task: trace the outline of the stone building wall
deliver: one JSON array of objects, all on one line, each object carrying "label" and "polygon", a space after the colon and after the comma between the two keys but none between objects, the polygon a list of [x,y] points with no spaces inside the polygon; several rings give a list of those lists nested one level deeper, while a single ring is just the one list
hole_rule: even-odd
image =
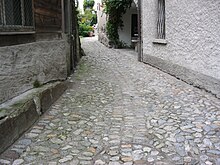
[{"label": "stone building wall", "polygon": [[142,2],[142,11],[143,55],[143,61],[159,68],[189,83],[209,91],[219,96],[220,96],[220,19],[220,1],[213,0],[207,1],[203,0],[198,2],[197,0],[183,0],[179,1],[173,0],[165,1],[166,27],[166,45],[152,43],[155,41],[157,34],[157,0],[147,0]]},{"label": "stone building wall", "polygon": [[1,103],[26,91],[34,87],[34,82],[38,81],[42,84],[53,81],[58,80],[65,80],[67,76],[67,60],[66,55],[67,57],[66,41],[62,40],[54,40],[52,41],[41,41],[27,44],[23,44],[14,46],[10,46],[0,47],[0,103]]},{"label": "stone building wall", "polygon": [[[104,11],[104,9],[102,5],[100,5],[99,10],[97,10],[97,20],[98,24],[97,28],[98,36],[98,40],[102,43],[107,46],[109,46],[109,40],[106,34],[106,30],[107,16]],[[99,0],[98,3],[101,4],[102,4],[101,1],[102,0]]]}]

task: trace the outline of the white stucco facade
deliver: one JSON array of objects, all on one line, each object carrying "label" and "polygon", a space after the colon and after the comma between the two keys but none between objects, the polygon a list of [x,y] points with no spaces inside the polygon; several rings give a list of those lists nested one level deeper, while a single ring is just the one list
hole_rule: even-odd
[{"label": "white stucco facade", "polygon": [[102,43],[107,46],[109,43],[109,41],[106,34],[106,30],[107,16],[104,11],[104,9],[101,0],[97,0],[97,5],[96,3],[97,9],[97,21],[98,27],[97,25],[98,35],[98,40]]},{"label": "white stucco facade", "polygon": [[137,14],[137,9],[134,3],[133,3],[131,8],[127,10],[125,14],[124,14],[122,18],[123,20],[124,27],[123,28],[119,30],[119,37],[120,41],[123,41],[127,46],[131,46],[132,42],[131,44],[131,30],[132,18],[132,14]]},{"label": "white stucco facade", "polygon": [[[124,25],[122,29],[119,29],[119,40],[123,42],[126,46],[132,46],[131,39],[132,41],[131,32],[132,14],[137,14],[137,9],[136,5],[138,5],[134,2],[131,7],[132,8],[127,9],[126,13],[124,14],[122,18],[123,20],[123,25]],[[108,45],[108,40],[106,34],[106,25],[108,17],[104,12],[104,7],[103,9],[102,5],[100,6],[100,10],[97,10],[98,28],[99,41],[105,44],[106,45]],[[101,3],[101,0],[97,0],[97,3],[101,4]]]},{"label": "white stucco facade", "polygon": [[[166,45],[153,43],[157,35],[157,21],[158,13],[157,8],[158,4],[158,0],[144,0],[142,3],[142,28],[143,50],[143,61],[147,63],[151,63],[151,61],[159,61],[155,59],[150,61],[150,58],[156,58],[162,61],[168,65],[173,65],[173,64],[182,69],[182,73],[178,73],[177,77],[182,75],[187,79],[187,69],[199,75],[207,76],[207,82],[210,76],[214,81],[214,85],[220,86],[220,26],[220,1],[213,0],[207,1],[203,0],[198,2],[197,0],[165,0],[166,32]],[[175,75],[175,71],[172,71],[172,68],[167,69],[164,67],[162,69]],[[161,63],[154,62],[153,65],[160,68],[161,67]],[[201,83],[198,79],[198,84]],[[202,88],[203,84],[201,84]]]}]

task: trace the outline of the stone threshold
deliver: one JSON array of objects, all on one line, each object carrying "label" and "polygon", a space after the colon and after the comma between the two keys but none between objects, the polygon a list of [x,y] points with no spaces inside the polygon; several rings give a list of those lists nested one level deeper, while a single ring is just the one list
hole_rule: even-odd
[{"label": "stone threshold", "polygon": [[38,120],[41,115],[47,111],[50,107],[64,92],[67,88],[67,82],[58,81],[60,82],[55,82],[46,84],[39,88],[35,88],[28,91],[19,96],[16,97],[0,105],[0,153],[4,152],[7,148],[11,145],[26,131]]}]

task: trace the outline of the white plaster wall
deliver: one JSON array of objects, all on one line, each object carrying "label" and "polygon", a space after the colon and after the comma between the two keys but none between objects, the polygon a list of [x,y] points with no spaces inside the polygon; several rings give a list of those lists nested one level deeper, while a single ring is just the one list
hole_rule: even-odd
[{"label": "white plaster wall", "polygon": [[144,55],[149,55],[153,56],[158,57],[171,63],[177,64],[179,65],[195,71],[215,78],[220,79],[220,0],[208,0],[210,1],[202,0],[201,1],[195,0],[166,0],[166,35],[167,45],[160,45],[152,43],[156,36],[157,7],[157,0],[145,0],[141,3],[143,4],[142,8],[143,12],[142,18],[143,24],[143,51]]},{"label": "white plaster wall", "polygon": [[33,83],[36,79],[41,83],[46,83],[55,80],[62,80],[66,79],[67,75],[67,69],[66,48],[64,40],[58,40],[56,41],[45,41],[26,44],[13,46],[0,47],[0,103],[1,103],[24,92],[29,89],[33,88]]},{"label": "white plaster wall", "polygon": [[109,45],[109,41],[106,34],[106,29],[107,17],[103,10],[105,9],[100,6],[100,10],[97,11],[97,15],[98,29],[98,40],[102,43],[107,46]]},{"label": "white plaster wall", "polygon": [[103,8],[100,8],[102,9],[97,11],[97,16],[98,28],[98,32],[102,32],[100,31],[104,28],[105,30],[107,20],[106,19],[106,15],[103,11]]},{"label": "white plaster wall", "polygon": [[137,14],[137,9],[134,5],[133,3],[133,5],[130,9],[129,8],[126,12],[123,16],[123,18],[122,16],[124,26],[123,28],[119,30],[119,39],[124,42],[129,46],[131,45],[131,20],[132,14]]},{"label": "white plaster wall", "polygon": [[[121,29],[119,29],[119,39],[125,43],[129,46],[131,45],[131,18],[132,14],[137,14],[137,9],[134,3],[133,3],[131,8],[127,10],[126,14],[124,14],[122,18],[123,20],[124,27]],[[99,39],[101,42],[108,42],[106,35],[106,29],[107,17],[105,13],[104,14],[103,9],[102,7],[100,11],[97,11],[98,27]],[[109,45],[107,43],[105,44]],[[103,41],[104,40],[106,41]]]}]

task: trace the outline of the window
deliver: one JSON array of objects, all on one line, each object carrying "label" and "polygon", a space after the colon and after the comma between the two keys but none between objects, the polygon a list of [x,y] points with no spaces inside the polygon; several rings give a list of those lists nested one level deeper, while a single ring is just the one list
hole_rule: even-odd
[{"label": "window", "polygon": [[158,0],[158,13],[157,28],[157,39],[165,39],[166,35],[165,37],[165,0]]},{"label": "window", "polygon": [[100,5],[101,7],[100,3],[97,3],[97,11],[100,11]]},{"label": "window", "polygon": [[0,28],[22,28],[27,27],[25,28],[32,27],[33,27],[33,13],[32,4],[32,0],[0,0]]}]

